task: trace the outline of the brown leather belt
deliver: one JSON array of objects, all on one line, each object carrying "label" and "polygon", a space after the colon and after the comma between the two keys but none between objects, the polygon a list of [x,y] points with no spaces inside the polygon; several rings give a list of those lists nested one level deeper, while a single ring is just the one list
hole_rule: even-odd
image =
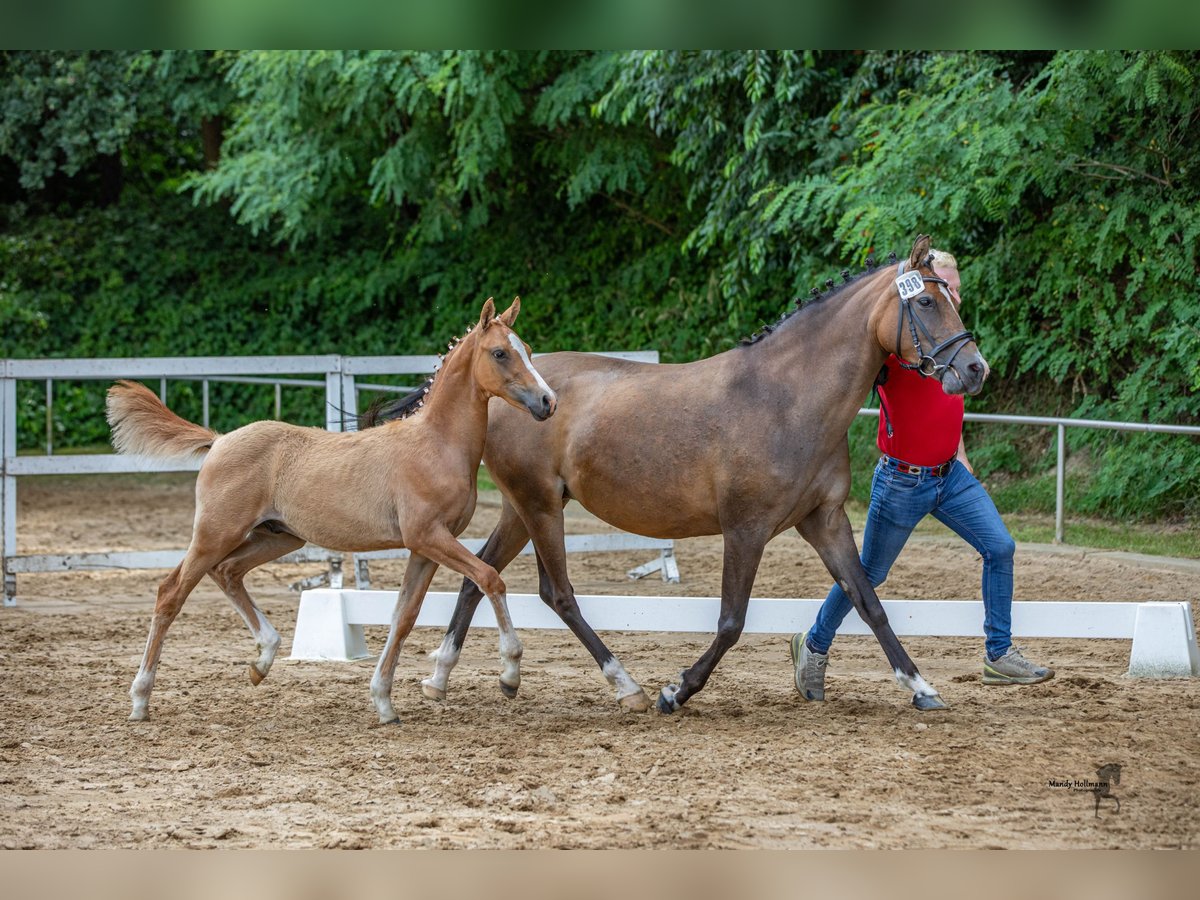
[{"label": "brown leather belt", "polygon": [[928,475],[943,477],[948,474],[955,461],[954,458],[942,464],[935,466],[922,466],[912,465],[886,455],[881,457],[885,464],[892,466],[898,471],[919,476]]}]

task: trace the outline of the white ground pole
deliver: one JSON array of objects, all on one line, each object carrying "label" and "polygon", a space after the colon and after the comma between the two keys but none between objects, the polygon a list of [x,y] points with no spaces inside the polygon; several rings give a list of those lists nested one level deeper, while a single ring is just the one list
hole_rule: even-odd
[{"label": "white ground pole", "polygon": [[[1130,602],[1022,601],[1013,603],[1012,622],[1014,637],[1101,639],[1132,639],[1129,675],[1137,677],[1200,677],[1200,655],[1190,609],[1186,602]],[[397,592],[324,589],[305,591],[301,596],[291,658],[310,660],[350,660],[370,655],[364,640],[363,625],[389,625]],[[718,618],[719,598],[585,595],[576,598],[585,619],[598,631],[645,631],[713,633]],[[900,636],[982,637],[983,606],[981,601],[883,600],[893,630]],[[749,605],[744,632],[789,634],[809,628],[823,600],[754,598]],[[566,628],[556,614],[534,594],[508,594],[508,603],[516,628]],[[445,628],[458,595],[448,592],[429,592],[415,625]],[[858,616],[847,617],[839,634],[871,634],[868,627]],[[497,627],[489,605],[480,604],[473,619],[474,627]]]}]

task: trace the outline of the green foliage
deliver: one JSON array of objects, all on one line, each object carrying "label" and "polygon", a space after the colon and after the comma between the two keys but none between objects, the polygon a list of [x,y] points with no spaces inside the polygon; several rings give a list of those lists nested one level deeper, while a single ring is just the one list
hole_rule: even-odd
[{"label": "green foliage", "polygon": [[[0,355],[69,356],[432,352],[474,319],[483,298],[523,296],[522,334],[537,350],[655,348],[669,361],[712,355],[781,313],[790,299],[847,264],[908,247],[920,230],[961,259],[967,320],[994,368],[988,391],[968,408],[1186,423],[1200,422],[1200,195],[1200,54],[1191,51],[1014,53],[817,52],[54,52],[0,52]],[[1194,514],[1200,504],[1200,444],[1196,438],[1074,433],[1071,503],[1084,511],[1133,517]],[[1015,504],[1044,509],[1047,436],[988,425],[969,428],[968,440],[977,469],[1001,491],[1035,475]],[[65,385],[55,389],[62,444],[104,441],[98,385]],[[226,429],[242,417],[273,415],[272,398],[254,388],[213,386],[214,425]],[[873,420],[851,429],[855,497],[866,498],[875,450]],[[44,390],[22,388],[23,445],[44,438]],[[198,418],[198,386],[182,384],[171,397]],[[298,394],[285,402],[285,418],[315,416]]]}]

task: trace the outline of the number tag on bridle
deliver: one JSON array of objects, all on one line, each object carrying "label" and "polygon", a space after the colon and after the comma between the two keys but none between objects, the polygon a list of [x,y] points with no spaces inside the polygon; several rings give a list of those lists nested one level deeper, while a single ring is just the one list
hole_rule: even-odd
[{"label": "number tag on bridle", "polygon": [[913,271],[908,271],[896,278],[895,283],[899,293],[902,299],[910,299],[924,292],[924,286],[923,279],[919,272]]}]

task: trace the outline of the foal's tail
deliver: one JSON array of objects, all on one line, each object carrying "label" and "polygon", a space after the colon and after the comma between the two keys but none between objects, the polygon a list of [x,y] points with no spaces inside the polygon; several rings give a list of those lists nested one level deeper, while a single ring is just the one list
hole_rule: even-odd
[{"label": "foal's tail", "polygon": [[160,458],[172,458],[198,456],[210,449],[219,435],[214,431],[181,418],[166,407],[155,393],[139,383],[121,380],[108,390],[106,406],[108,423],[112,429],[112,444],[118,452]]}]

